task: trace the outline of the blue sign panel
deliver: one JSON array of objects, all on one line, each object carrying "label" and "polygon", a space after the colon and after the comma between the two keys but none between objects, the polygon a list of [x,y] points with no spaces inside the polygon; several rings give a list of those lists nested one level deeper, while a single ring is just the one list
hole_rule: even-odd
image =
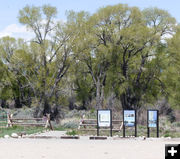
[{"label": "blue sign panel", "polygon": [[135,110],[124,110],[124,125],[127,127],[134,127],[135,125]]},{"label": "blue sign panel", "polygon": [[149,110],[148,113],[148,127],[157,127],[157,115],[158,115],[156,110]]}]

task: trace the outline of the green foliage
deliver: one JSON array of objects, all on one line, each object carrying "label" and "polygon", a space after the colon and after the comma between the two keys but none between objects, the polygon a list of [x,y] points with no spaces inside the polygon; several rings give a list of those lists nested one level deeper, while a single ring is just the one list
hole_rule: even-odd
[{"label": "green foliage", "polygon": [[179,71],[180,65],[179,60],[180,62],[180,53],[179,55],[180,49],[180,45],[179,47],[180,39],[180,30],[178,26],[175,34],[174,34],[172,38],[167,40],[167,48],[166,55],[164,58],[164,59],[166,63],[166,69],[163,70],[162,79],[164,82],[166,86],[167,90],[167,98],[168,98],[171,105],[175,108],[179,108],[179,95],[180,87],[179,82],[180,76]]},{"label": "green foliage", "polygon": [[93,107],[90,111],[91,114],[94,114],[95,110]]},{"label": "green foliage", "polygon": [[33,68],[30,76],[26,74],[24,75],[30,84],[33,91],[34,95],[39,103],[44,106],[44,111],[49,113],[50,109],[49,104],[53,102],[56,103],[58,97],[57,96],[59,84],[64,75],[66,74],[70,64],[70,60],[69,56],[71,51],[71,47],[69,43],[72,31],[69,30],[66,25],[59,22],[55,22],[54,19],[57,13],[56,8],[48,5],[43,5],[42,7],[28,6],[24,7],[23,9],[19,11],[19,16],[18,18],[20,23],[24,24],[26,27],[31,29],[35,33],[35,38],[31,41],[29,50],[28,51],[28,55],[24,58],[29,59],[33,62]]},{"label": "green foliage", "polygon": [[68,131],[67,130],[66,135],[74,136],[77,135],[77,132],[74,130],[70,130],[72,131]]},{"label": "green foliage", "polygon": [[90,104],[95,97],[96,101],[95,109],[105,107],[104,101],[109,94],[114,94],[121,102],[122,108],[139,108],[145,104],[153,103],[162,96],[169,99],[169,101],[172,105],[177,107],[179,104],[179,95],[180,87],[179,82],[179,54],[180,32],[179,26],[176,26],[176,20],[166,11],[156,8],[148,8],[142,11],[138,8],[122,4],[112,6],[102,7],[97,12],[92,15],[86,12],[77,12],[71,11],[67,12],[67,22],[65,23],[54,21],[57,14],[57,8],[49,5],[44,5],[40,7],[32,6],[28,5],[21,9],[18,16],[19,22],[34,32],[34,37],[28,44],[22,39],[17,39],[10,37],[4,37],[0,39],[0,98],[5,101],[10,100],[14,100],[17,107],[25,105],[31,106],[32,102],[34,102],[44,106],[44,110],[50,111],[50,104],[61,105],[59,104],[68,105],[68,97],[75,96],[78,103],[85,108],[90,108]]},{"label": "green foliage", "polygon": [[40,132],[43,132],[44,128],[42,127],[43,128],[39,127],[38,128],[36,127],[26,127],[16,126],[12,126],[14,127],[5,128],[1,128],[0,131],[0,137],[5,137],[3,136],[7,135],[11,136],[12,133],[17,133],[18,134],[24,132],[27,134],[32,134]]},{"label": "green foliage", "polygon": [[61,126],[56,127],[52,128],[56,131],[65,131],[65,128]]},{"label": "green foliage", "polygon": [[168,133],[164,134],[164,137],[170,137],[170,135],[171,134]]},{"label": "green foliage", "polygon": [[75,121],[68,121],[70,122],[64,123],[63,127],[67,129],[77,129],[79,125],[79,123]]},{"label": "green foliage", "polygon": [[[163,36],[172,32],[175,26],[175,19],[165,11],[155,8],[151,8],[141,11],[138,8],[120,4],[115,6],[109,6],[99,9],[98,12],[89,17],[81,13],[71,13],[71,24],[81,30],[75,42],[74,52],[80,64],[80,61],[90,75],[93,83],[96,89],[96,105],[102,107],[104,98],[104,89],[107,96],[109,93],[114,92],[121,101],[123,107],[130,108],[137,108],[143,105],[143,102],[147,102],[151,103],[157,99],[164,90],[163,84],[160,78],[163,65],[163,59],[165,55],[163,53],[163,44],[162,42]],[[84,70],[79,72],[84,76],[84,75]]]}]

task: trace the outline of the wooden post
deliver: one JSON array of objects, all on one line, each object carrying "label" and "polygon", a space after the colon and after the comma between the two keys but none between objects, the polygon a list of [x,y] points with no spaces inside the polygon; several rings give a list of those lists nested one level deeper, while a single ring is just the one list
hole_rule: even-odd
[{"label": "wooden post", "polygon": [[[79,130],[81,128],[81,124],[84,124],[85,114],[81,117],[80,122],[78,128]],[[86,128],[86,126],[83,127]]]},{"label": "wooden post", "polygon": [[12,122],[12,118],[13,114],[7,114],[7,127],[12,127],[13,126]]},{"label": "wooden post", "polygon": [[120,127],[119,128],[119,132],[122,130],[123,126],[123,122],[122,120]]},{"label": "wooden post", "polygon": [[48,128],[48,125],[52,131],[53,130],[52,125],[50,119],[50,114],[46,114],[47,118],[45,128]]}]

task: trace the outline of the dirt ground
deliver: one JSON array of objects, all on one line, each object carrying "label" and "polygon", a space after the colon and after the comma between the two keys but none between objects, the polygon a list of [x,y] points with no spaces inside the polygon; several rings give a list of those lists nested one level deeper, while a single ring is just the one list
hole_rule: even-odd
[{"label": "dirt ground", "polygon": [[141,139],[116,139],[110,138],[107,140],[91,140],[87,137],[82,137],[78,140],[66,139],[6,139],[0,139],[0,159],[165,159],[165,144],[180,144],[180,139],[149,139],[145,140]]}]

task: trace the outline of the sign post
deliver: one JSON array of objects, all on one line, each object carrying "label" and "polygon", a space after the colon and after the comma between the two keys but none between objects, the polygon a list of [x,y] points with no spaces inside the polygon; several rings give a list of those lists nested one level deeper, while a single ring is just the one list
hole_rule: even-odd
[{"label": "sign post", "polygon": [[136,116],[136,110],[123,110],[123,137],[126,137],[125,131],[126,133],[125,128],[128,127],[135,127],[135,137],[137,137],[137,131]]},{"label": "sign post", "polygon": [[102,110],[97,110],[97,136],[99,136],[99,131],[101,127],[105,127],[110,128],[110,135],[112,138],[112,111],[109,109],[100,109]]},{"label": "sign post", "polygon": [[150,128],[156,128],[157,132],[157,137],[159,137],[159,111],[158,110],[154,110],[151,109],[147,110],[147,137],[150,137]]}]

